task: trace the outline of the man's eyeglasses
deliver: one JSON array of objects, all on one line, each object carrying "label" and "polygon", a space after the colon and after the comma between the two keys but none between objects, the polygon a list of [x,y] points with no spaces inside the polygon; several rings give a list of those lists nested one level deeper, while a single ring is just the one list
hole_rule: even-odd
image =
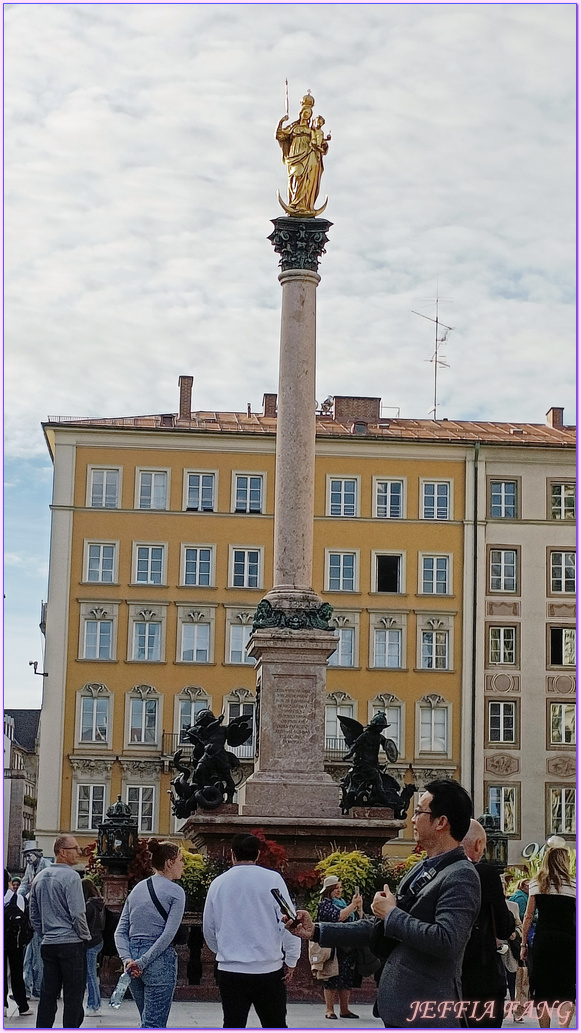
[{"label": "man's eyeglasses", "polygon": [[431,811],[429,810],[425,810],[418,808],[416,808],[413,813],[413,816],[416,817],[422,814],[427,814],[431,815]]}]

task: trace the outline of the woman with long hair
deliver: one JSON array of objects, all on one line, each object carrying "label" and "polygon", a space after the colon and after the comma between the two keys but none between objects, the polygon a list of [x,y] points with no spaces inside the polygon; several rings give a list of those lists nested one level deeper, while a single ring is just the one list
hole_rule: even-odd
[{"label": "woman with long hair", "polygon": [[155,875],[137,884],[127,898],[115,934],[115,942],[125,970],[131,977],[130,989],[141,1016],[141,1028],[166,1028],[177,978],[177,955],[172,943],[181,923],[185,906],[185,894],[183,888],[172,884],[182,876],[184,862],[180,847],[173,843],[152,838],[147,842]]},{"label": "woman with long hair", "polygon": [[105,911],[103,898],[90,878],[85,877],[81,881],[84,896],[87,922],[92,938],[87,944],[87,988],[88,992],[86,1014],[95,1016],[101,1014],[101,1001],[100,988],[97,970],[97,958],[103,947],[103,933],[105,922]]},{"label": "woman with long hair", "polygon": [[572,1018],[576,996],[576,948],[575,923],[576,885],[570,874],[569,862],[570,857],[564,841],[559,838],[556,845],[549,846],[545,853],[536,879],[530,881],[528,902],[523,923],[523,942],[520,959],[527,960],[527,937],[536,910],[538,915],[536,929],[532,945],[530,961],[530,980],[531,996],[536,1006],[540,1028],[550,1028],[551,1008],[558,1006],[557,1015],[560,1028],[568,1028]]},{"label": "woman with long hair", "polygon": [[[334,1008],[337,992],[339,997],[340,1013],[341,1018],[357,1018],[358,1016],[349,1010],[350,991],[353,986],[356,959],[354,950],[336,947],[339,973],[323,983],[327,1019],[336,1020],[337,1018]],[[361,895],[353,894],[351,902],[347,903],[343,898],[343,887],[338,877],[332,875],[325,878],[321,892],[317,915],[317,922],[351,922],[363,917],[363,904]]]}]

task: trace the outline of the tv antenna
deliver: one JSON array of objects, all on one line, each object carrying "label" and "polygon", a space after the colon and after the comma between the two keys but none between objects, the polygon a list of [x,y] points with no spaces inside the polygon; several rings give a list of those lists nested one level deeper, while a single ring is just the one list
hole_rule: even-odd
[{"label": "tv antenna", "polygon": [[432,415],[433,420],[437,420],[437,407],[438,367],[449,368],[449,363],[445,362],[446,357],[440,353],[440,346],[446,342],[449,334],[455,329],[442,323],[439,318],[439,302],[442,300],[450,301],[452,299],[441,299],[438,294],[438,287],[437,289],[435,303],[435,318],[426,315],[415,310],[412,310],[413,313],[427,319],[435,324],[435,347],[434,352],[431,358],[425,361],[433,363],[434,369],[434,403],[432,408],[428,411],[428,415]]}]

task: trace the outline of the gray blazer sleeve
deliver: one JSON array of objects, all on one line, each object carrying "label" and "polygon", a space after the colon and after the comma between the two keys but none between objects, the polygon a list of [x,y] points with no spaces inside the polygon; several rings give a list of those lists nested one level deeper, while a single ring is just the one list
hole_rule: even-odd
[{"label": "gray blazer sleeve", "polygon": [[432,955],[451,960],[461,955],[465,948],[472,926],[478,915],[480,907],[480,881],[476,872],[470,870],[456,871],[448,876],[440,887],[435,908],[434,922],[426,922],[414,917],[395,906],[385,920],[385,932],[388,937],[392,937],[425,954]]},{"label": "gray blazer sleeve", "polygon": [[339,922],[319,923],[320,933],[320,946],[333,946],[355,947],[368,945],[373,927],[373,922],[363,919],[355,922],[345,923]]}]

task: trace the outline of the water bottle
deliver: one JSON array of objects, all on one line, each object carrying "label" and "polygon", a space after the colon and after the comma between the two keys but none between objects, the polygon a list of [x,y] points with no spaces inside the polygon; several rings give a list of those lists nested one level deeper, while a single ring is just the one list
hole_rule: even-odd
[{"label": "water bottle", "polygon": [[119,1008],[125,996],[126,991],[129,986],[132,978],[128,972],[124,972],[121,976],[109,1000],[109,1006],[115,1009]]}]

